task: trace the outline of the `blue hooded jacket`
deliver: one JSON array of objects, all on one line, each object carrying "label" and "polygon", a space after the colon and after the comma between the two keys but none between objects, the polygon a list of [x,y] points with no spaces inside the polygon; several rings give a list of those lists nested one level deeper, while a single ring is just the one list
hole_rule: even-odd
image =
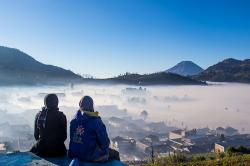
[{"label": "blue hooded jacket", "polygon": [[77,158],[82,161],[97,161],[95,162],[102,161],[107,161],[108,159],[109,148],[110,140],[109,140],[105,125],[103,123],[100,117],[93,114],[82,113],[81,111],[78,111],[75,117],[70,123],[70,136],[69,153],[69,157],[76,158]]}]

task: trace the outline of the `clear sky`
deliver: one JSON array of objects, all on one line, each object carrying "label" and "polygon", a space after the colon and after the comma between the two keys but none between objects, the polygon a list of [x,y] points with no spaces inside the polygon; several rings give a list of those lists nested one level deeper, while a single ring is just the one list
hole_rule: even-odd
[{"label": "clear sky", "polygon": [[226,58],[230,57],[240,59],[250,58],[250,0],[0,0],[0,45],[17,48],[27,53],[39,61],[48,64],[60,66],[78,73],[89,74],[99,77],[108,77],[127,72],[149,73],[164,70],[183,60],[191,60],[205,68]]}]

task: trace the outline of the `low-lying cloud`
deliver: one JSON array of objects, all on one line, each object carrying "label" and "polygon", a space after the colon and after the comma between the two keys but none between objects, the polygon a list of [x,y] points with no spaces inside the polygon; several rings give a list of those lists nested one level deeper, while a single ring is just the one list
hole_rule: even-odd
[{"label": "low-lying cloud", "polygon": [[43,105],[43,98],[48,93],[56,93],[60,100],[59,105],[61,111],[65,112],[68,120],[72,119],[78,108],[79,101],[83,95],[89,95],[93,97],[95,104],[95,109],[100,112],[101,116],[108,117],[114,116],[121,117],[131,116],[133,118],[140,118],[140,113],[145,109],[148,113],[148,121],[163,121],[167,124],[172,126],[193,128],[206,127],[214,128],[220,126],[231,126],[245,132],[250,132],[250,123],[249,119],[250,115],[250,85],[246,84],[216,84],[207,86],[154,86],[139,88],[140,87],[122,86],[102,86],[80,85],[75,85],[73,89],[69,86],[51,87],[27,87],[1,88],[0,93],[0,121],[4,120],[10,123],[19,123],[28,124],[33,127],[34,115],[40,110]]}]

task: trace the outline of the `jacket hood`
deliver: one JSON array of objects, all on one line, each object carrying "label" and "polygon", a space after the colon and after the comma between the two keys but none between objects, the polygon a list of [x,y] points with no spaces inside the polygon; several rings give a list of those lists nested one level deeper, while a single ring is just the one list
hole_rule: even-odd
[{"label": "jacket hood", "polygon": [[76,115],[75,118],[79,120],[83,120],[83,121],[87,120],[91,118],[98,118],[99,116],[98,117],[98,112],[94,112],[84,111],[78,110]]}]

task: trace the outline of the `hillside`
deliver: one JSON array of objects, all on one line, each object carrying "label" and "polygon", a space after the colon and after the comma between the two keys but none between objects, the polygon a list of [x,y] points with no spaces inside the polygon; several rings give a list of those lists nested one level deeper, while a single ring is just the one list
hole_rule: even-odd
[{"label": "hillside", "polygon": [[161,72],[160,73],[146,74],[142,75],[138,74],[127,74],[112,78],[108,79],[107,80],[111,82],[118,83],[128,84],[139,85],[202,85],[206,83],[198,81],[197,81],[187,77],[181,76],[176,74]]},{"label": "hillside", "polygon": [[69,70],[64,69],[56,66],[51,65],[47,65],[39,62],[27,54],[17,49],[5,47],[0,47],[0,85],[49,85],[75,83],[96,83],[103,84],[111,83],[120,84],[143,85],[202,85],[205,83],[189,78],[185,77],[175,74],[162,72],[160,73],[146,74],[142,75],[136,74],[127,74],[116,77],[104,79],[96,79],[92,77],[84,78],[76,74]]},{"label": "hillside", "polygon": [[243,60],[243,61],[230,58],[231,59],[226,59],[210,67],[201,73],[193,77],[194,78],[200,80],[210,81],[219,82],[233,82],[250,83],[250,59]]},{"label": "hillside", "polygon": [[164,159],[162,159],[153,164],[146,164],[143,166],[167,166],[165,165],[174,166],[249,166],[250,164],[250,155],[238,155],[240,156],[235,156],[227,157],[220,159],[216,160],[214,159],[206,160],[202,160],[204,159],[200,158],[201,161],[193,161],[187,162],[183,161],[175,162],[168,162],[166,161],[167,159],[164,161]]},{"label": "hillside", "polygon": [[250,165],[250,154],[239,154],[241,153],[235,154],[231,154],[231,155],[223,153],[218,154],[214,153],[209,153],[211,154],[206,154],[188,155],[176,154],[172,156],[168,157],[159,158],[153,163],[146,164],[142,164],[140,165],[147,166],[167,166],[165,165],[172,166],[201,166],[199,165],[206,166],[246,166]]},{"label": "hillside", "polygon": [[184,76],[189,76],[196,75],[202,72],[203,70],[202,68],[193,62],[191,61],[183,61],[179,63],[173,67],[165,71],[165,72],[169,73],[173,73],[178,74]]},{"label": "hillside", "polygon": [[39,62],[25,53],[17,49],[5,47],[0,46],[0,85],[14,85],[16,84],[20,85],[25,84],[23,85],[44,84],[61,84],[80,81],[82,78],[71,71],[70,70],[66,70],[62,68],[50,65],[47,65]]}]

